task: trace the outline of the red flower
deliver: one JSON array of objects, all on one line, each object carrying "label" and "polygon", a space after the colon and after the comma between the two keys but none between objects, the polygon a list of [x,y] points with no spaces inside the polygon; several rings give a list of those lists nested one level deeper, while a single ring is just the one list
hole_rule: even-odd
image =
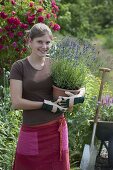
[{"label": "red flower", "polygon": [[12,24],[19,25],[20,24],[20,20],[18,18],[14,17],[11,17],[7,19],[8,24]]},{"label": "red flower", "polygon": [[42,8],[40,8],[36,11],[39,13],[43,11],[45,9],[41,7]]},{"label": "red flower", "polygon": [[22,24],[21,22],[20,27],[24,29],[28,29],[28,25],[23,23]]},{"label": "red flower", "polygon": [[32,0],[29,4],[30,7],[33,7],[34,6],[34,2]]},{"label": "red flower", "polygon": [[3,35],[2,38],[3,40],[7,40],[7,36],[5,35]]},{"label": "red flower", "polygon": [[12,5],[15,5],[16,4],[15,0],[11,0]]},{"label": "red flower", "polygon": [[54,6],[53,8],[55,9],[56,13],[57,12],[59,11],[59,7],[55,5]]},{"label": "red flower", "polygon": [[54,26],[54,22],[52,20],[49,25],[49,26],[53,28]]},{"label": "red flower", "polygon": [[57,16],[56,13],[55,15],[54,13],[53,15],[56,20]]},{"label": "red flower", "polygon": [[12,32],[8,32],[8,34],[10,38],[14,38],[14,33]]},{"label": "red flower", "polygon": [[17,47],[17,43],[15,42],[13,42],[12,45],[15,49]]},{"label": "red flower", "polygon": [[17,13],[14,11],[12,11],[12,15],[15,15]]},{"label": "red flower", "polygon": [[23,37],[23,32],[20,31],[16,34],[21,37],[22,35]]},{"label": "red flower", "polygon": [[38,18],[38,22],[44,22],[44,17],[43,16],[39,16]]},{"label": "red flower", "polygon": [[55,0],[52,0],[51,4],[53,8],[56,4]]},{"label": "red flower", "polygon": [[3,30],[2,27],[1,29],[0,27],[0,34]]},{"label": "red flower", "polygon": [[23,48],[22,51],[22,52],[26,52],[27,50],[27,48]]},{"label": "red flower", "polygon": [[7,14],[4,12],[0,12],[0,17],[4,19],[7,18],[8,14]]},{"label": "red flower", "polygon": [[12,25],[11,27],[12,29],[16,29],[18,25]]},{"label": "red flower", "polygon": [[4,28],[6,29],[4,30],[10,31],[11,27],[10,29],[10,26],[6,25]]},{"label": "red flower", "polygon": [[35,20],[35,14],[30,16],[28,15],[27,21],[30,23],[32,23],[33,20]]},{"label": "red flower", "polygon": [[44,0],[39,0],[39,4],[43,4]]},{"label": "red flower", "polygon": [[56,13],[56,12],[54,8],[52,10],[53,15],[54,14]]},{"label": "red flower", "polygon": [[55,31],[61,30],[60,29],[60,25],[56,24],[54,24],[53,29]]},{"label": "red flower", "polygon": [[3,48],[3,45],[1,43],[0,45],[0,50],[4,49]]},{"label": "red flower", "polygon": [[52,16],[48,13],[46,16],[47,19],[48,17],[48,19]]},{"label": "red flower", "polygon": [[21,50],[18,48],[14,49],[19,52]]},{"label": "red flower", "polygon": [[14,19],[14,24],[17,25],[19,25],[20,24],[20,20],[17,18]]}]

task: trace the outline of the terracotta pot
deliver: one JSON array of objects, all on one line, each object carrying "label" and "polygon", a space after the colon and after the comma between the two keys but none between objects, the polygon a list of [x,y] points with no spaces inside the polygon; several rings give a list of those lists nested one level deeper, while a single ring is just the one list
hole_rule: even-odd
[{"label": "terracotta pot", "polygon": [[57,100],[59,96],[62,96],[66,97],[67,95],[66,96],[65,91],[67,91],[71,92],[75,94],[78,94],[79,90],[78,89],[72,90],[63,89],[55,86],[54,84],[53,86],[53,96],[54,100]]},{"label": "terracotta pot", "polygon": [[[66,96],[65,91],[68,91],[72,93],[77,94],[79,93],[79,90],[78,89],[72,90],[63,89],[55,86],[54,84],[53,87],[53,99],[56,101],[60,95],[61,96],[67,97],[67,94]],[[69,111],[72,111],[73,109],[73,107],[69,108]]]}]

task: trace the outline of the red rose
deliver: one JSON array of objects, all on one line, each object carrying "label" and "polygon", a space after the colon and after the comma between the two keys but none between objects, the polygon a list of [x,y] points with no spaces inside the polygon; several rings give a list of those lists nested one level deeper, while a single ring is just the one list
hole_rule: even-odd
[{"label": "red rose", "polygon": [[44,17],[43,16],[39,16],[38,18],[38,22],[44,22]]},{"label": "red rose", "polygon": [[1,29],[0,27],[0,34],[3,30],[2,27]]},{"label": "red rose", "polygon": [[46,16],[47,19],[48,17],[48,19],[52,16],[48,13]]},{"label": "red rose", "polygon": [[28,25],[23,23],[22,24],[21,22],[20,27],[24,29],[28,29]]},{"label": "red rose", "polygon": [[17,13],[14,11],[12,11],[12,15],[15,15]]},{"label": "red rose", "polygon": [[19,52],[21,50],[18,48],[14,49]]},{"label": "red rose", "polygon": [[22,51],[25,52],[27,51],[27,48],[23,48]]},{"label": "red rose", "polygon": [[40,8],[36,11],[39,13],[43,11],[45,9],[41,7],[42,8]]},{"label": "red rose", "polygon": [[54,0],[52,0],[51,4],[53,8],[56,4],[56,2]]},{"label": "red rose", "polygon": [[59,11],[59,7],[55,5],[54,6],[53,8],[55,9],[56,13],[57,12]]},{"label": "red rose", "polygon": [[22,35],[23,37],[23,32],[20,31],[16,34],[21,37]]},{"label": "red rose", "polygon": [[30,23],[32,23],[33,20],[35,20],[35,13],[34,15],[28,16],[27,21]]},{"label": "red rose", "polygon": [[7,18],[8,14],[7,14],[4,12],[0,12],[0,17],[4,19]]},{"label": "red rose", "polygon": [[11,0],[12,5],[15,5],[16,4],[15,0]]},{"label": "red rose", "polygon": [[43,4],[44,0],[39,0],[39,4]]},{"label": "red rose", "polygon": [[33,7],[34,6],[34,2],[32,0],[29,4],[30,7]]},{"label": "red rose", "polygon": [[4,28],[6,29],[4,30],[10,31],[11,27],[10,29],[10,26],[6,25]]},{"label": "red rose", "polygon": [[0,50],[4,49],[3,48],[3,45],[1,43],[0,45]]},{"label": "red rose", "polygon": [[53,28],[54,26],[54,22],[52,20],[49,25],[49,26]]},{"label": "red rose", "polygon": [[61,30],[60,29],[60,25],[56,24],[54,24],[53,29],[55,31]]},{"label": "red rose", "polygon": [[12,24],[19,25],[20,24],[20,20],[18,18],[14,17],[11,17],[7,19],[8,24]]},{"label": "red rose", "polygon": [[12,32],[8,32],[8,34],[10,38],[14,38],[14,33]]}]

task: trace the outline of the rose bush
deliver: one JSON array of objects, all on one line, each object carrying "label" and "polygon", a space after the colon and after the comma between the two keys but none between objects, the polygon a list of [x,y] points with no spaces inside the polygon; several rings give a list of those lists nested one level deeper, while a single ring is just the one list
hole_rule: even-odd
[{"label": "rose bush", "polygon": [[4,1],[0,7],[0,21],[1,25],[0,30],[0,58],[1,56],[0,65],[0,72],[4,73],[3,72],[3,67],[9,69],[12,64],[15,60],[19,59],[24,56],[27,52],[28,50],[26,46],[25,32],[26,30],[31,28],[35,23],[42,22],[48,25],[53,31],[57,31],[60,30],[60,26],[56,23],[57,17],[58,11],[59,13],[59,8],[56,4],[55,0],[48,1],[44,0],[34,1],[27,0],[23,1],[15,0],[12,0],[8,1]]}]

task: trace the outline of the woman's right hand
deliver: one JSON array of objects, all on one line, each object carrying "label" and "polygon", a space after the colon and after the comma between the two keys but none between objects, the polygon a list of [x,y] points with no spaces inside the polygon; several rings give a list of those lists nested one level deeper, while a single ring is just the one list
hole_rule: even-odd
[{"label": "woman's right hand", "polygon": [[48,100],[44,100],[42,107],[42,109],[53,112],[54,113],[61,113],[66,112],[68,108],[63,108],[65,107],[60,106],[54,102],[52,102]]}]

